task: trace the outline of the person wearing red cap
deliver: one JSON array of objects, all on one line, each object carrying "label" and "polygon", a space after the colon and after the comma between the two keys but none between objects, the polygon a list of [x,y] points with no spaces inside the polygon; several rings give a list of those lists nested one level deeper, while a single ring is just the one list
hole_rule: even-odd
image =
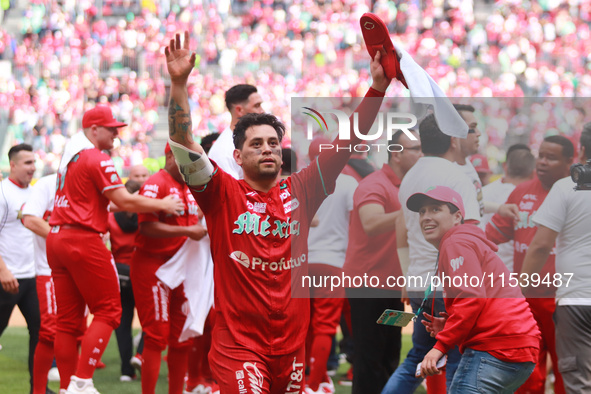
[{"label": "person wearing red cap", "polygon": [[[195,63],[196,54],[189,51],[189,33],[185,32],[183,45],[179,33],[165,49],[168,70],[171,77],[171,91],[169,109],[169,140],[181,172],[204,213],[210,233],[214,266],[216,319],[209,358],[214,376],[224,394],[261,393],[302,393],[304,377],[304,343],[309,320],[309,291],[301,282],[307,272],[307,242],[310,222],[323,200],[334,190],[336,179],[349,158],[351,145],[361,141],[356,135],[350,140],[333,140],[339,149],[324,151],[307,167],[284,180],[278,179],[281,163],[281,143],[286,127],[272,114],[248,114],[241,117],[234,129],[234,159],[243,168],[244,180],[236,180],[208,158],[202,147],[193,140],[191,118],[188,99],[187,82]],[[391,81],[385,76],[377,55],[371,63],[372,86],[357,109],[360,133],[367,134],[376,117],[385,92]]]},{"label": "person wearing red cap", "polygon": [[[60,374],[60,388],[69,393],[97,393],[92,380],[93,373],[107,345],[113,330],[118,327],[121,311],[117,273],[110,253],[103,243],[101,235],[107,232],[109,200],[125,211],[143,212],[166,211],[173,216],[184,207],[172,198],[157,200],[130,194],[125,189],[110,157],[101,150],[111,150],[119,128],[126,125],[115,120],[109,107],[97,106],[84,114],[82,122],[83,130],[73,136],[66,146],[59,168],[54,210],[49,223],[52,227],[47,238],[47,258],[52,271],[58,308],[55,354]],[[86,305],[95,317],[85,333],[81,331],[81,322],[85,317]],[[81,351],[78,358],[78,336],[82,336]]]},{"label": "person wearing red cap", "polygon": [[490,183],[490,177],[492,173],[489,166],[488,160],[486,156],[481,154],[475,154],[470,157],[470,161],[472,165],[476,171],[483,187]]},{"label": "person wearing red cap", "polygon": [[135,241],[136,248],[131,258],[131,267],[130,276],[138,313],[144,336],[144,346],[141,372],[142,390],[144,394],[154,393],[159,374],[161,361],[161,352],[168,346],[169,393],[182,394],[184,385],[190,341],[178,342],[187,314],[183,310],[187,301],[183,284],[172,290],[157,278],[156,271],[178,251],[188,237],[198,241],[207,234],[207,230],[199,223],[198,208],[194,198],[180,173],[169,144],[165,149],[165,168],[149,177],[140,190],[140,195],[157,200],[171,195],[183,202],[183,210],[178,217],[165,212],[145,213],[138,215],[139,232]]},{"label": "person wearing red cap", "polygon": [[509,271],[495,253],[496,247],[477,226],[464,223],[465,211],[461,195],[449,187],[438,186],[430,188],[423,193],[415,193],[405,202],[408,209],[419,214],[420,227],[426,241],[433,245],[439,252],[435,276],[442,278],[443,294],[447,313],[440,313],[441,318],[433,316],[433,310],[426,306],[429,313],[422,311],[427,321],[423,322],[427,330],[437,341],[421,362],[420,376],[428,376],[441,373],[441,368],[437,368],[438,361],[454,346],[459,346],[462,356],[450,386],[449,393],[479,393],[483,392],[510,393],[519,388],[527,379],[533,370],[538,357],[540,333],[529,307],[518,287],[504,286],[496,279],[503,275],[508,278]]}]

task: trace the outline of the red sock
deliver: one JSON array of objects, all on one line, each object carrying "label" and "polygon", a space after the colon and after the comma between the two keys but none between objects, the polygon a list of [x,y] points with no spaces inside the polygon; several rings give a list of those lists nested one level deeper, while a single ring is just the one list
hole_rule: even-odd
[{"label": "red sock", "polygon": [[111,336],[113,329],[111,326],[101,321],[96,321],[96,318],[90,325],[83,337],[81,345],[81,352],[76,371],[76,376],[83,379],[87,379],[92,378],[97,364],[100,360],[104,351],[106,348]]},{"label": "red sock", "polygon": [[312,342],[312,345],[310,349],[310,374],[307,382],[311,389],[314,391],[318,390],[319,384],[323,382],[326,376],[326,367],[332,344],[332,336],[325,334],[319,334],[321,335],[316,335]]},{"label": "red sock", "polygon": [[75,374],[78,360],[78,346],[77,337],[71,334],[57,331],[55,339],[54,346],[55,357],[60,375],[60,389],[67,389],[71,376]]},{"label": "red sock", "polygon": [[45,394],[48,378],[48,373],[53,361],[54,353],[53,342],[40,340],[37,345],[35,350],[34,357],[33,380],[33,394]]},{"label": "red sock", "polygon": [[189,349],[186,345],[182,347],[169,347],[168,352],[168,357],[167,359],[169,375],[169,394],[183,394],[184,380],[187,370],[187,366]]},{"label": "red sock", "polygon": [[199,383],[201,377],[202,365],[201,367],[202,362],[203,342],[203,336],[199,336],[192,339],[192,343],[189,349],[188,356],[188,360],[187,373],[188,377],[187,382],[187,391],[192,391]]},{"label": "red sock", "polygon": [[158,349],[154,349],[145,343],[142,355],[143,359],[141,371],[141,378],[142,394],[154,394],[159,374],[161,362],[161,351]]}]

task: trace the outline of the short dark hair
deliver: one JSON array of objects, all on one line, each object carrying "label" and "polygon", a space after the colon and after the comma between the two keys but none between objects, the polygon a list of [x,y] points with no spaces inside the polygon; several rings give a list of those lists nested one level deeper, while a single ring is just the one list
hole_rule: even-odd
[{"label": "short dark hair", "polygon": [[518,150],[525,150],[529,152],[531,152],[531,151],[530,147],[525,144],[521,143],[518,143],[511,145],[508,149],[506,153],[507,158],[513,151]]},{"label": "short dark hair", "polygon": [[[392,136],[392,137],[388,142],[388,146],[395,144],[399,144],[400,139],[403,134],[403,131],[401,130],[397,130]],[[388,161],[390,161],[392,155],[392,151],[391,153],[389,149],[388,152]]]},{"label": "short dark hair", "polygon": [[514,149],[508,153],[506,161],[507,167],[507,174],[509,177],[520,178],[526,178],[530,176],[533,172],[535,168],[535,158],[529,149]]},{"label": "short dark hair", "polygon": [[419,133],[422,151],[425,155],[440,156],[446,153],[449,149],[451,145],[451,137],[443,133],[438,126],[434,114],[430,114],[422,120],[419,126]]},{"label": "short dark hair", "polygon": [[585,149],[586,158],[587,160],[591,159],[591,122],[588,122],[583,126],[583,130],[580,137],[580,142],[581,146]]},{"label": "short dark hair", "polygon": [[125,184],[125,187],[127,191],[131,194],[135,193],[135,192],[139,191],[142,185],[140,182],[132,180],[127,180]]},{"label": "short dark hair", "polygon": [[275,116],[271,114],[265,113],[260,114],[256,113],[251,113],[245,115],[240,118],[235,127],[233,133],[233,140],[235,148],[241,150],[246,139],[246,130],[253,126],[264,125],[268,125],[274,128],[277,134],[279,141],[281,142],[285,133],[285,125]]},{"label": "short dark hair", "polygon": [[252,85],[246,84],[238,84],[229,89],[225,94],[225,103],[227,108],[231,111],[235,105],[245,102],[249,99],[250,95],[258,91],[256,87]]},{"label": "short dark hair", "polygon": [[453,104],[454,107],[458,113],[464,111],[473,113],[475,112],[475,108],[471,105],[467,104]]},{"label": "short dark hair", "polygon": [[567,138],[563,136],[559,135],[547,136],[543,141],[546,142],[557,144],[562,146],[562,156],[565,158],[572,158],[574,155],[574,146],[572,142]]},{"label": "short dark hair", "polygon": [[207,135],[202,138],[200,144],[204,150],[206,154],[208,153],[211,148],[213,144],[218,138],[220,134],[215,132]]},{"label": "short dark hair", "polygon": [[282,172],[282,175],[289,175],[297,171],[297,154],[293,149],[289,148],[282,148],[282,164],[281,168]]},{"label": "short dark hair", "polygon": [[19,152],[24,151],[33,152],[33,149],[31,145],[25,143],[21,143],[10,148],[9,152],[8,150],[8,155],[9,161],[13,161],[18,154]]}]

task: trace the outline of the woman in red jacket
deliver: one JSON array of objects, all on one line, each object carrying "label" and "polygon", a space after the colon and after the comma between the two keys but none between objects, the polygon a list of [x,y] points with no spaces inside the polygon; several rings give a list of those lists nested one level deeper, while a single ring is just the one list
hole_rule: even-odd
[{"label": "woman in red jacket", "polygon": [[431,283],[437,286],[441,282],[447,313],[438,318],[425,313],[429,322],[425,323],[426,328],[438,341],[423,359],[420,370],[422,376],[438,374],[437,362],[456,344],[463,355],[450,387],[450,393],[513,393],[530,376],[538,357],[540,333],[529,307],[519,289],[517,280],[510,280],[510,273],[495,253],[497,246],[486,239],[485,234],[476,226],[463,223],[464,209],[461,195],[449,188],[437,185],[423,193],[416,193],[407,200],[407,208],[420,214],[420,225],[425,239],[439,250],[436,273],[436,277]]}]

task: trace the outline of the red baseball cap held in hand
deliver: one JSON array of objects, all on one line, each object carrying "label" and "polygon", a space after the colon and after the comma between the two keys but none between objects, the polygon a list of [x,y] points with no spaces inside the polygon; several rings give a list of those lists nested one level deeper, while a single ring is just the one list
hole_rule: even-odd
[{"label": "red baseball cap held in hand", "polygon": [[419,212],[426,199],[432,199],[441,202],[454,204],[458,208],[463,218],[465,218],[465,212],[462,199],[459,193],[448,187],[442,186],[436,186],[428,189],[423,193],[416,193],[410,196],[406,204],[408,209],[415,212]]},{"label": "red baseball cap held in hand", "polygon": [[113,127],[117,128],[127,126],[127,123],[118,122],[113,116],[111,109],[107,106],[101,105],[97,105],[97,106],[85,112],[83,116],[82,123],[82,128],[89,128],[93,125],[105,127]]},{"label": "red baseball cap held in hand", "polygon": [[360,22],[362,34],[368,51],[373,60],[377,51],[383,50],[386,54],[379,60],[387,77],[391,79],[397,78],[404,86],[408,88],[407,84],[400,68],[399,59],[392,42],[387,28],[385,24],[377,15],[370,13],[366,13],[361,16]]}]

